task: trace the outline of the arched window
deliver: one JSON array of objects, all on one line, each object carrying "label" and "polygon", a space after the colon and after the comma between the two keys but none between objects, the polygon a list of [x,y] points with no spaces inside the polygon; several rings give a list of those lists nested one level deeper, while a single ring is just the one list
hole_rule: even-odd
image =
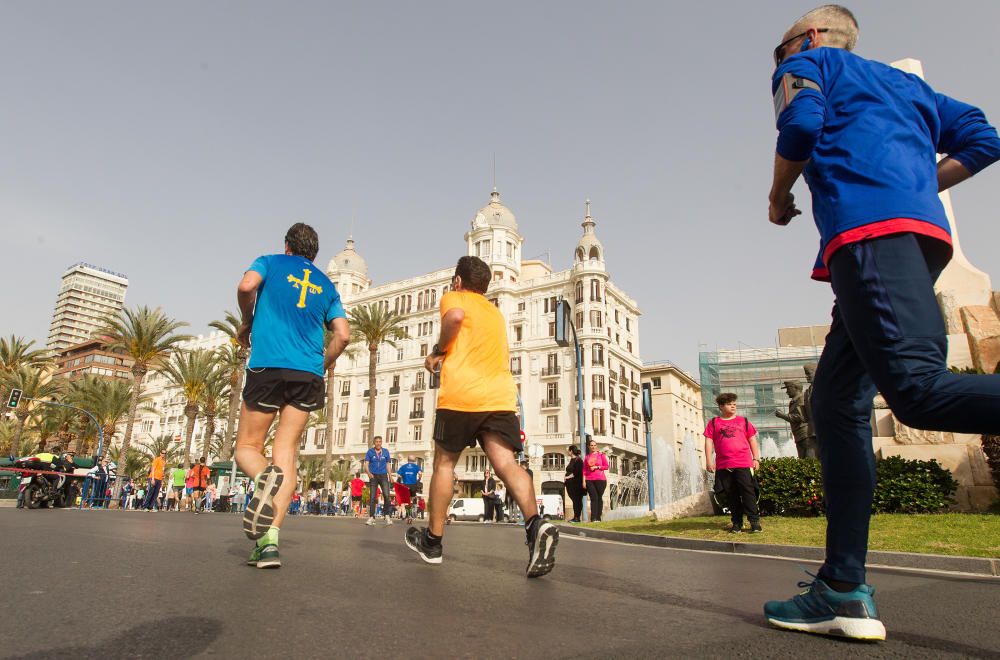
[{"label": "arched window", "polygon": [[577,304],[584,302],[583,282],[578,280],[575,285],[575,301]]},{"label": "arched window", "polygon": [[576,261],[580,262],[584,261],[586,256],[583,247],[578,247],[576,251]]},{"label": "arched window", "polygon": [[565,469],[566,458],[565,455],[558,453],[548,453],[543,455],[542,460],[542,470],[561,470]]},{"label": "arched window", "polygon": [[596,245],[590,248],[589,257],[590,261],[599,261],[601,257],[600,256],[600,252]]}]

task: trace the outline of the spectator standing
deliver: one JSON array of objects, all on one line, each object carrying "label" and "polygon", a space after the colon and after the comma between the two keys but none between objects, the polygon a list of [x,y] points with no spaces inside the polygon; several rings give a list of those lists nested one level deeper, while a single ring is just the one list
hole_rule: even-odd
[{"label": "spectator standing", "polygon": [[742,532],[744,513],[749,520],[752,534],[762,531],[756,500],[756,490],[753,471],[758,469],[760,454],[755,427],[744,417],[737,415],[737,395],[730,393],[722,393],[715,398],[721,414],[709,421],[704,432],[706,465],[708,472],[716,474],[715,478],[726,495],[731,514],[731,533]]},{"label": "spectator standing", "polygon": [[580,522],[583,509],[582,499],[586,489],[583,479],[583,461],[580,456],[580,448],[571,444],[568,448],[571,458],[566,465],[564,481],[566,491],[572,503],[573,517],[569,522]]},{"label": "spectator standing", "polygon": [[484,505],[484,523],[492,523],[494,514],[494,505],[496,494],[496,480],[492,477],[489,469],[486,469],[481,487],[481,494]]},{"label": "spectator standing", "polygon": [[584,461],[584,468],[583,473],[586,484],[587,493],[590,498],[590,522],[601,522],[603,511],[603,497],[607,484],[606,472],[609,468],[609,463],[606,455],[602,452],[598,451],[597,444],[592,438],[588,438],[588,453]]},{"label": "spectator standing", "polygon": [[386,525],[391,525],[390,485],[388,475],[388,465],[391,457],[389,451],[382,446],[382,437],[377,435],[374,439],[374,446],[367,451],[365,458],[366,469],[369,477],[369,517],[366,525],[374,525],[378,490],[381,490],[383,502],[383,511]]},{"label": "spectator standing", "polygon": [[210,482],[205,491],[205,510],[213,513],[217,490],[215,484]]},{"label": "spectator standing", "polygon": [[497,484],[493,500],[495,521],[499,523],[504,522],[504,505],[507,495],[507,491],[503,482],[497,482]]},{"label": "spectator standing", "polygon": [[159,455],[152,460],[148,474],[147,487],[142,507],[151,512],[157,505],[157,501],[163,481],[167,451],[163,449]]}]

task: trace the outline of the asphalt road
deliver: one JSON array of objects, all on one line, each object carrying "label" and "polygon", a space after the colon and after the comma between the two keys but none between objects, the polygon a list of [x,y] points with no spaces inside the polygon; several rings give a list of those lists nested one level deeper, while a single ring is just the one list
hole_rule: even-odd
[{"label": "asphalt road", "polygon": [[1000,580],[878,571],[870,573],[890,639],[880,644],[861,644],[769,629],[760,614],[764,600],[794,594],[797,580],[806,579],[800,563],[772,559],[639,547],[562,536],[553,573],[535,581],[523,577],[527,556],[520,527],[467,524],[448,527],[442,566],[425,565],[403,543],[404,524],[371,528],[354,519],[291,518],[281,532],[282,569],[265,571],[243,565],[250,548],[235,515],[58,510],[26,511],[0,508],[0,562],[4,573],[0,615],[0,656],[36,658],[185,658],[194,656],[315,658],[586,657],[892,657],[897,658],[1000,657]]}]

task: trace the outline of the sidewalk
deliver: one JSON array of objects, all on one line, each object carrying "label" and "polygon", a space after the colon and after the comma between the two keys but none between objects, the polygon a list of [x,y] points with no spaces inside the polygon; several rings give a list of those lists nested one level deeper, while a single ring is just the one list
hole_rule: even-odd
[{"label": "sidewalk", "polygon": [[[565,535],[645,546],[762,556],[823,562],[825,549],[817,547],[705,540],[583,528],[563,523],[559,525],[560,533]],[[1000,559],[881,551],[869,551],[867,564],[871,567],[905,568],[954,572],[996,577],[1000,577]]]}]

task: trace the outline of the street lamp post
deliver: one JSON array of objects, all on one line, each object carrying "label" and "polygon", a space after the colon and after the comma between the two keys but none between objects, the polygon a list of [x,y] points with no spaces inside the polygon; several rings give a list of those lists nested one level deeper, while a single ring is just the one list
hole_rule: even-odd
[{"label": "street lamp post", "polygon": [[646,468],[647,476],[648,502],[650,512],[655,510],[655,499],[653,465],[653,454],[651,436],[652,406],[651,393],[651,387],[649,383],[642,383],[642,413],[644,418],[647,458]]},{"label": "street lamp post", "polygon": [[[557,345],[564,347],[569,347],[569,337],[567,331],[567,325],[571,332],[575,355],[577,391],[579,440],[582,455],[586,456],[585,410],[582,363],[582,349],[575,326],[570,316],[571,312],[570,305],[564,298],[560,297],[557,302],[556,325],[555,337]],[[584,520],[588,518],[587,496],[584,491],[582,503]]]}]

